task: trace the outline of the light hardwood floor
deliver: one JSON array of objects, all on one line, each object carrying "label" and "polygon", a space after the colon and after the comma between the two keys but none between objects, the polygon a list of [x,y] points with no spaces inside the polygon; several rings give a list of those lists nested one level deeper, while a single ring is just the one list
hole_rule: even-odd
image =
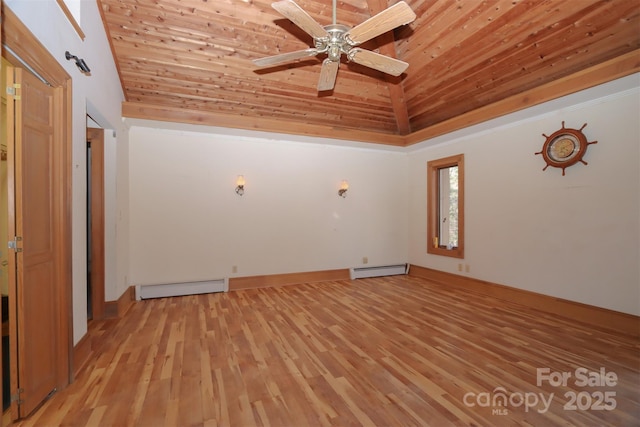
[{"label": "light hardwood floor", "polygon": [[[137,302],[122,319],[95,323],[90,332],[99,351],[70,387],[58,393],[21,426],[200,426],[388,426],[595,425],[628,426],[640,424],[640,341],[636,338],[593,328],[553,315],[410,276],[316,283]],[[538,387],[537,369],[548,369],[551,379],[569,372],[565,386],[545,381]],[[610,381],[603,385],[581,386],[583,367],[591,381]],[[565,408],[575,394],[575,410]]]}]

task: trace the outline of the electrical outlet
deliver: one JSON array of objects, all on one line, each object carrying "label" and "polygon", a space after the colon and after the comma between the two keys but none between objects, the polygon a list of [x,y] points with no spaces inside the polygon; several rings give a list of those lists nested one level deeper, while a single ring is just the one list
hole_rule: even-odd
[{"label": "electrical outlet", "polygon": [[235,264],[233,267],[232,265],[232,273],[236,273],[238,272],[238,268]]},{"label": "electrical outlet", "polygon": [[463,271],[463,265],[464,264],[460,263],[458,265],[458,271],[461,272]]},{"label": "electrical outlet", "polygon": [[364,264],[368,264],[368,256],[367,258],[366,256],[362,258],[362,263]]},{"label": "electrical outlet", "polygon": [[465,264],[465,272],[468,273],[470,272],[470,266],[469,264]]}]

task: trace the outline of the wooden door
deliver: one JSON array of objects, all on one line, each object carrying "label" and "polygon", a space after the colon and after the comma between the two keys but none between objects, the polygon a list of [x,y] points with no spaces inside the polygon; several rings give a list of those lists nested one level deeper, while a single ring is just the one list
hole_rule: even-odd
[{"label": "wooden door", "polygon": [[54,101],[55,89],[43,83],[31,74],[20,69],[8,67],[8,87],[14,88],[7,98],[7,123],[13,123],[14,134],[9,136],[9,176],[13,176],[13,182],[9,182],[9,196],[10,210],[9,236],[16,236],[14,253],[15,261],[10,263],[10,317],[16,320],[11,323],[12,391],[15,395],[11,410],[20,417],[27,416],[56,389],[58,361],[57,357],[59,310],[56,306],[57,294],[55,245],[54,238],[56,227],[56,202],[53,197],[54,171]]},{"label": "wooden door", "polygon": [[88,302],[91,306],[91,320],[98,320],[104,318],[105,312],[105,283],[104,216],[104,129],[87,128],[87,142],[90,147],[89,169],[88,196],[89,211],[88,216],[89,225],[88,230],[89,237],[88,252],[88,267],[91,292],[88,292]]}]

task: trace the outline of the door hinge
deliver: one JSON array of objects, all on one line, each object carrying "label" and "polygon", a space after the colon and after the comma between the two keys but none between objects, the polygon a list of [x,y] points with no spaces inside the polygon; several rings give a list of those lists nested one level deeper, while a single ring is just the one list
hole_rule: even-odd
[{"label": "door hinge", "polygon": [[7,86],[6,89],[6,94],[10,96],[13,96],[15,100],[20,100],[20,96],[17,96],[16,93],[17,93],[16,89],[20,89],[21,85],[16,83],[11,86]]},{"label": "door hinge", "polygon": [[22,247],[19,247],[20,244],[21,246],[22,238],[23,237],[17,236],[14,239],[9,241],[8,244],[8,248],[11,249],[15,250],[15,252],[22,252]]},{"label": "door hinge", "polygon": [[11,397],[11,401],[12,403],[15,402],[19,405],[23,404],[24,402],[25,401],[21,398],[21,394],[24,393],[24,389],[22,388],[18,388],[16,394],[12,394]]}]

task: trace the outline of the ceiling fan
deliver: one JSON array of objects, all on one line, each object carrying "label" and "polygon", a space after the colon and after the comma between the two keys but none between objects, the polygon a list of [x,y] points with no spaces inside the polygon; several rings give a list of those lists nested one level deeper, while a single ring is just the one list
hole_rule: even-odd
[{"label": "ceiling fan", "polygon": [[324,54],[328,55],[323,61],[318,84],[318,91],[326,91],[334,88],[336,78],[342,54],[346,55],[347,60],[363,65],[394,76],[398,76],[404,72],[409,64],[403,61],[357,47],[359,45],[399,26],[410,23],[417,17],[405,1],[401,1],[386,9],[352,28],[336,23],[336,0],[333,0],[333,21],[331,25],[322,26],[292,0],[284,0],[272,3],[272,7],[307,33],[313,37],[315,47],[253,60],[254,64],[260,67],[268,67],[308,57]]}]

